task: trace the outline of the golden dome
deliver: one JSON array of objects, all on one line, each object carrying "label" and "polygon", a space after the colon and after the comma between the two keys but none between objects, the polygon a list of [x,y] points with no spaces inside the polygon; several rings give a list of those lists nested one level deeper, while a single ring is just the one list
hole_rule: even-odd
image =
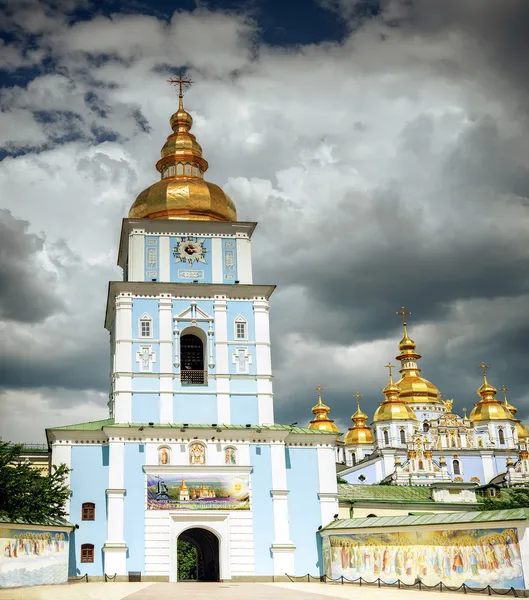
[{"label": "golden dome", "polygon": [[374,422],[378,422],[400,420],[417,420],[416,416],[412,408],[405,401],[400,398],[399,391],[399,387],[394,383],[390,371],[390,379],[388,385],[384,388],[383,393],[386,398],[379,406],[375,412],[373,420]]},{"label": "golden dome", "polygon": [[330,412],[330,408],[322,402],[321,392],[323,388],[319,385],[317,389],[318,393],[318,402],[312,409],[313,414],[316,415],[314,419],[310,421],[309,429],[336,433],[340,433],[333,420],[328,417],[328,413]]},{"label": "golden dome", "polygon": [[516,429],[518,440],[521,443],[526,442],[528,437],[529,437],[529,432],[525,426],[523,425],[519,419],[515,419],[516,425]]},{"label": "golden dome", "polygon": [[351,418],[354,424],[348,431],[344,439],[344,445],[373,444],[374,440],[373,437],[373,433],[370,427],[365,424],[368,418],[366,414],[361,411],[360,405],[360,401],[357,397],[357,411],[353,414]]},{"label": "golden dome", "polygon": [[497,420],[504,421],[506,420],[511,421],[515,420],[509,409],[505,407],[506,406],[494,397],[497,391],[493,386],[488,383],[485,372],[484,374],[484,382],[477,391],[478,394],[481,398],[470,413],[470,420],[475,423],[479,422]]},{"label": "golden dome", "polygon": [[401,362],[402,367],[400,371],[401,375],[401,379],[396,383],[400,392],[400,398],[410,403],[433,403],[442,405],[439,399],[439,391],[433,383],[420,376],[420,370],[417,365],[417,361],[422,357],[416,351],[416,344],[409,336],[407,330],[406,322],[404,322],[404,334],[399,344],[400,354],[395,358]]},{"label": "golden dome", "polygon": [[202,155],[202,149],[194,135],[189,132],[193,122],[191,115],[184,110],[182,93],[179,95],[179,110],[171,116],[170,122],[173,132],[167,139],[161,151],[161,158],[155,166],[161,175],[161,179],[140,193],[133,204],[128,214],[129,218],[174,219],[218,221],[237,221],[237,216],[235,205],[229,196],[218,186],[203,179],[203,175],[209,165]]},{"label": "golden dome", "polygon": [[186,484],[184,479],[182,479],[182,482],[180,487],[180,491],[184,491],[188,489],[187,485]]}]

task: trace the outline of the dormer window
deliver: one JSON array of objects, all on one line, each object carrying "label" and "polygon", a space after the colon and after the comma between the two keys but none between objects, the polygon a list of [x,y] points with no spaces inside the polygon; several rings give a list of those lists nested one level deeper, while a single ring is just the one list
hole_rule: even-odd
[{"label": "dormer window", "polygon": [[235,321],[235,340],[247,340],[247,321],[240,315]]},{"label": "dormer window", "polygon": [[149,315],[145,314],[140,317],[139,324],[139,337],[144,338],[152,338],[152,319]]}]

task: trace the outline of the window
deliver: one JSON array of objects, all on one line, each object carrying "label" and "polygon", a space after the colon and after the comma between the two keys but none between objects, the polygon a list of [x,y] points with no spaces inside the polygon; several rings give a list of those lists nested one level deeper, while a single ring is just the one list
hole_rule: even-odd
[{"label": "window", "polygon": [[387,430],[384,430],[383,433],[384,443],[385,445],[389,445],[389,435]]},{"label": "window", "polygon": [[351,457],[352,465],[355,466],[357,461],[355,452],[351,452]]},{"label": "window", "polygon": [[152,320],[150,316],[145,314],[139,319],[139,336],[143,338],[152,338]]},{"label": "window", "polygon": [[405,431],[404,429],[400,429],[400,440],[401,444],[405,444],[406,442],[406,436]]},{"label": "window", "polygon": [[240,315],[235,321],[235,339],[239,340],[243,339],[247,339],[247,323],[245,319]]},{"label": "window", "polygon": [[499,442],[501,444],[505,444],[505,437],[503,429],[499,428],[498,432]]},{"label": "window", "polygon": [[425,421],[423,424],[423,432],[428,432],[430,428],[429,423]]},{"label": "window", "polygon": [[461,469],[459,460],[455,459],[452,463],[453,469],[453,474],[456,475],[460,475],[461,473]]},{"label": "window", "polygon": [[81,563],[93,563],[94,561],[94,545],[92,544],[83,544],[81,547]]},{"label": "window", "polygon": [[87,502],[82,504],[82,520],[87,520],[91,521],[95,520],[95,504],[90,502]]}]

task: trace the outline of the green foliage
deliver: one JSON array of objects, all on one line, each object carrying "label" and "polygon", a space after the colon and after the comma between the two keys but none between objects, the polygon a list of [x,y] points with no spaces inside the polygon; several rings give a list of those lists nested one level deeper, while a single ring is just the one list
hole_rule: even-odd
[{"label": "green foliage", "polygon": [[195,545],[187,541],[178,539],[177,544],[177,554],[178,576],[178,581],[187,581],[191,580],[193,581],[197,580],[197,567],[198,563],[197,558],[197,549]]},{"label": "green foliage", "polygon": [[65,479],[70,470],[63,464],[57,467],[53,467],[51,475],[43,475],[37,470],[31,467],[28,462],[20,460],[20,455],[23,449],[23,445],[12,445],[7,442],[0,442],[0,515],[9,520],[20,520],[32,523],[45,523],[50,519],[64,518],[66,514],[64,508],[65,503],[70,495],[70,490],[65,483]]},{"label": "green foliage", "polygon": [[480,510],[486,511],[495,510],[500,510],[518,508],[529,508],[529,488],[511,488],[507,490],[502,490],[502,495],[498,498],[483,498],[480,504]]},{"label": "green foliage", "polygon": [[338,475],[337,476],[337,483],[340,484],[347,484],[348,482],[348,481]]}]

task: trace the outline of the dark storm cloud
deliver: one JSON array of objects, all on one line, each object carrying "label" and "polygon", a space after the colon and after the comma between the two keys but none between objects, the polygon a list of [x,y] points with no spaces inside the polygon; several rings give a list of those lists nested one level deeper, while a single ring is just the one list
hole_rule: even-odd
[{"label": "dark storm cloud", "polygon": [[37,323],[62,310],[63,306],[61,298],[54,293],[55,278],[50,272],[45,270],[42,265],[37,259],[37,255],[43,250],[44,238],[37,235],[28,233],[29,222],[14,218],[9,210],[0,210],[0,317],[9,321],[17,321],[23,323]]}]

